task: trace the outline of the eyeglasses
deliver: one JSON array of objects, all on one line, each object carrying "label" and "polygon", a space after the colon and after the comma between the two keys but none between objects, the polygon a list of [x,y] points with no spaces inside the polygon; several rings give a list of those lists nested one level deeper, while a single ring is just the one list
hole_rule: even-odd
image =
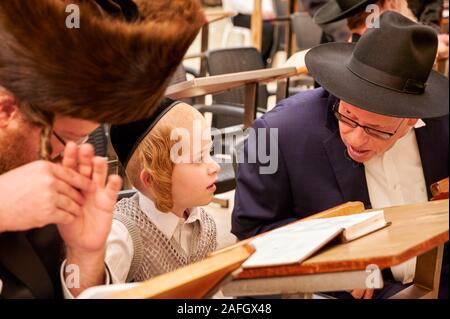
[{"label": "eyeglasses", "polygon": [[383,131],[369,127],[361,125],[355,121],[349,118],[342,114],[338,111],[339,103],[338,101],[333,107],[334,114],[338,121],[354,129],[358,128],[356,127],[361,127],[365,132],[367,134],[372,137],[374,137],[383,140],[388,140],[394,136],[397,132],[404,121],[405,120],[402,120],[396,130],[392,133]]},{"label": "eyeglasses", "polygon": [[[65,140],[60,136],[53,130],[52,132],[56,139],[64,146],[69,142]],[[76,141],[74,141],[78,146],[83,144],[87,142],[89,138],[89,135],[88,135],[81,138]]]}]

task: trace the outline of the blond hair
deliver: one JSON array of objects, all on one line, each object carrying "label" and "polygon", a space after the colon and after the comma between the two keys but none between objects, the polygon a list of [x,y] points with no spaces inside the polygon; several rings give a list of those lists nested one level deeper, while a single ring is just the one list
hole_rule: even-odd
[{"label": "blond hair", "polygon": [[138,146],[129,163],[126,170],[127,176],[135,188],[142,192],[145,188],[140,179],[140,172],[145,169],[150,175],[153,194],[155,198],[155,205],[157,209],[163,212],[168,212],[173,208],[172,190],[172,173],[174,165],[170,157],[171,148],[178,142],[175,140],[171,140],[171,133],[172,127],[168,126],[159,126],[154,129]]},{"label": "blond hair", "polygon": [[182,137],[180,135],[174,140],[171,135],[176,128],[186,127],[190,127],[195,119],[204,119],[200,112],[191,106],[186,104],[181,103],[173,107],[147,135],[140,143],[131,157],[126,168],[126,173],[129,180],[134,187],[141,192],[145,192],[146,188],[143,184],[140,178],[142,170],[147,171],[151,179],[151,188],[153,193],[155,205],[158,210],[162,212],[170,212],[174,205],[172,195],[172,173],[175,165],[171,157],[171,151],[175,144],[179,143]]}]

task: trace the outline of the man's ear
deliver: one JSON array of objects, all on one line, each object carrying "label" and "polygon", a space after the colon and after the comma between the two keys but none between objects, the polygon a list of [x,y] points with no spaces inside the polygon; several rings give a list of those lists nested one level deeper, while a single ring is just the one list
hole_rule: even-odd
[{"label": "man's ear", "polygon": [[150,175],[147,170],[143,169],[140,174],[140,180],[142,184],[146,189],[150,187],[152,183],[152,180]]},{"label": "man's ear", "polygon": [[19,106],[18,108],[17,102],[14,97],[7,92],[1,91],[0,92],[0,127],[4,127],[8,125],[13,118],[18,115],[19,110]]}]

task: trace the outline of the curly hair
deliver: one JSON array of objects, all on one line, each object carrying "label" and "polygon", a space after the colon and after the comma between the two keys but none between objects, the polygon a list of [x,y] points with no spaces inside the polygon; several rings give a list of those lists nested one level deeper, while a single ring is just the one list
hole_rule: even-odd
[{"label": "curly hair", "polygon": [[162,212],[168,212],[173,208],[172,189],[172,175],[174,164],[170,158],[171,148],[180,141],[171,139],[171,132],[173,128],[168,125],[159,125],[153,129],[139,145],[129,162],[126,170],[128,178],[135,188],[141,191],[145,189],[140,180],[140,172],[145,169],[149,174],[151,178],[151,187],[153,192],[155,205],[158,210]]}]

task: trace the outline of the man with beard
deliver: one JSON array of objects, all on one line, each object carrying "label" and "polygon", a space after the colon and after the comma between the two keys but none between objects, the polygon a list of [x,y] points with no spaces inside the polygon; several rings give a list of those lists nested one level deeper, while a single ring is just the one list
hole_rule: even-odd
[{"label": "man with beard", "polygon": [[[103,263],[106,237],[110,231],[113,207],[122,182],[118,176],[112,176],[107,180],[107,165],[103,159],[94,157],[92,145],[83,145],[89,134],[101,123],[121,124],[141,119],[151,114],[160,101],[171,76],[205,20],[198,1],[156,0],[145,4],[146,15],[139,14],[138,6],[130,0],[75,1],[80,9],[80,28],[66,28],[66,6],[74,1],[56,0],[35,0],[31,6],[28,0],[1,0],[0,5],[0,252],[0,296],[4,298],[50,298],[62,296],[60,272],[65,276],[67,269],[61,267],[64,256],[70,269],[76,269],[80,277],[68,286],[74,295],[94,282],[108,282],[108,274]],[[61,165],[50,162],[64,154]]]}]

